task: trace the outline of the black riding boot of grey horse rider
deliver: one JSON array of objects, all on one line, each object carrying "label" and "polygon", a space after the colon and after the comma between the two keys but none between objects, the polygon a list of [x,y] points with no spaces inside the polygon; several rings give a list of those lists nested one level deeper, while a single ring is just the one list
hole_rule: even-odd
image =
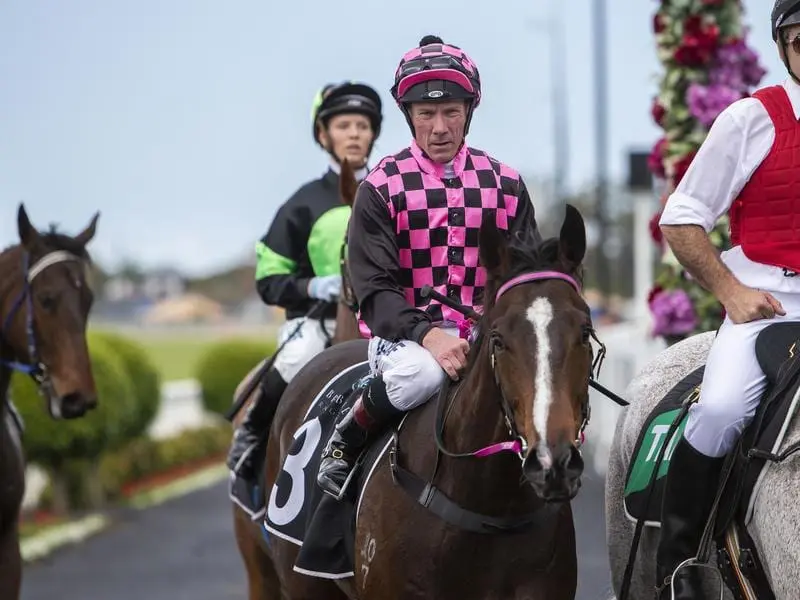
[{"label": "black riding boot of grey horse rider", "polygon": [[[697,555],[700,542],[716,493],[724,457],[708,457],[695,450],[682,436],[674,450],[669,466],[663,500],[659,543],[656,556],[657,600],[671,600],[670,577],[681,562]],[[676,600],[705,600],[702,590],[700,576],[701,566],[686,566],[676,573],[673,582]]]}]

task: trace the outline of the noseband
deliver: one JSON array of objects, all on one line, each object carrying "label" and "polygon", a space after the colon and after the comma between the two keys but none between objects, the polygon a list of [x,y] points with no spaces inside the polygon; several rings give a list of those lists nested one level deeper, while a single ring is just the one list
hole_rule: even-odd
[{"label": "noseband", "polygon": [[23,275],[23,288],[5,318],[0,333],[0,341],[7,338],[7,333],[17,313],[24,305],[26,310],[25,323],[28,350],[30,362],[0,360],[0,364],[4,365],[12,370],[28,374],[34,379],[42,391],[49,391],[51,384],[46,366],[39,360],[34,329],[33,312],[32,283],[37,276],[50,266],[69,261],[82,261],[79,257],[67,251],[60,250],[51,252],[45,255],[32,265],[30,265],[30,256],[27,251],[23,251],[22,271]]},{"label": "noseband", "polygon": [[[505,396],[496,367],[497,363],[496,354],[497,340],[490,338],[490,359],[495,383],[500,391],[499,400],[505,423],[511,439],[507,441],[496,443],[476,451],[465,453],[452,453],[445,449],[443,441],[443,433],[445,417],[445,410],[439,410],[437,415],[436,438],[437,446],[442,453],[453,458],[483,457],[506,451],[515,452],[523,462],[528,449],[526,438],[520,434],[515,422],[512,409]],[[581,287],[577,280],[570,275],[557,271],[536,271],[522,274],[509,280],[499,288],[495,296],[495,305],[504,294],[516,286],[527,283],[556,280],[561,280],[571,285],[580,296]],[[582,421],[574,444],[579,449],[583,443],[585,438],[584,431],[590,420],[590,406],[588,398],[582,407]],[[589,334],[600,346],[600,350],[590,369],[590,378],[594,378],[598,373],[605,355],[605,346],[597,339],[595,330],[590,327]],[[440,392],[439,401],[442,408],[449,386],[445,385]]]}]

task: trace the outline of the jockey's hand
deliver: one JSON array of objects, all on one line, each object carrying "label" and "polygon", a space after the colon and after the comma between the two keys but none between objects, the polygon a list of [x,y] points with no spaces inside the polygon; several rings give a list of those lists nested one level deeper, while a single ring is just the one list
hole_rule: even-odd
[{"label": "jockey's hand", "polygon": [[467,354],[469,350],[469,345],[467,341],[446,333],[441,328],[432,328],[424,337],[421,345],[431,353],[450,378],[456,381],[459,379],[460,374],[465,368],[467,364]]},{"label": "jockey's hand", "polygon": [[309,281],[307,290],[309,297],[325,301],[332,302],[336,301],[341,293],[342,281],[341,275],[335,274],[334,275],[314,277]]},{"label": "jockey's hand", "polygon": [[748,287],[738,283],[721,301],[731,322],[738,324],[763,319],[770,319],[778,315],[782,316],[786,314],[780,302],[768,292]]}]

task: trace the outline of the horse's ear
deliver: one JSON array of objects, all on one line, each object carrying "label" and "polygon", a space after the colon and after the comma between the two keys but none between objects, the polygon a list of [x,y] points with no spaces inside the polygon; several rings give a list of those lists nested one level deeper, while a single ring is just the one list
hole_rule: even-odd
[{"label": "horse's ear", "polygon": [[18,210],[18,219],[17,217],[18,231],[20,241],[24,247],[30,251],[40,240],[40,234],[31,223],[28,216],[23,203],[20,203]]},{"label": "horse's ear", "polygon": [[341,167],[341,171],[339,181],[339,189],[342,202],[346,205],[352,207],[354,203],[357,189],[358,187],[358,182],[355,177],[354,171],[347,159],[343,159]]},{"label": "horse's ear", "polygon": [[572,270],[576,268],[582,263],[586,250],[586,234],[584,221],[578,209],[568,203],[566,205],[565,217],[560,231],[559,240],[559,254]]},{"label": "horse's ear", "polygon": [[481,264],[486,268],[491,277],[496,278],[500,278],[509,270],[509,254],[508,241],[503,232],[499,230],[496,224],[496,218],[494,213],[490,213],[484,216],[481,225],[479,233],[479,254]]},{"label": "horse's ear", "polygon": [[87,227],[80,233],[74,238],[80,244],[85,247],[93,238],[96,232],[96,226],[100,215],[99,211],[95,213],[95,214]]}]

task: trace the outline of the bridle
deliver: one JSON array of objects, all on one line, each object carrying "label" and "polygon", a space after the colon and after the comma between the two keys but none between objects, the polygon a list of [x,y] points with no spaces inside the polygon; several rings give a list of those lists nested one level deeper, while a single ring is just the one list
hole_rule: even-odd
[{"label": "bridle", "polygon": [[81,258],[67,251],[57,250],[46,254],[31,265],[29,251],[23,251],[22,265],[23,283],[22,290],[15,300],[0,329],[0,343],[7,338],[7,333],[17,313],[24,307],[25,311],[25,324],[29,362],[0,359],[0,363],[12,370],[27,374],[34,380],[39,388],[40,392],[50,397],[52,390],[52,384],[46,364],[40,361],[34,328],[34,319],[32,285],[36,277],[49,267],[61,263],[71,261],[82,262]]},{"label": "bridle", "polygon": [[[490,358],[493,376],[499,391],[499,403],[510,437],[507,441],[496,443],[473,452],[461,453],[450,452],[444,447],[443,434],[446,417],[453,405],[445,410],[446,399],[449,394],[449,382],[441,388],[438,400],[437,417],[435,436],[438,449],[444,454],[453,458],[483,457],[506,451],[515,452],[523,462],[528,449],[527,441],[517,428],[511,407],[504,393],[497,369],[496,351],[499,343],[497,339],[490,337]],[[574,277],[558,271],[535,271],[524,273],[511,279],[500,287],[495,296],[495,304],[509,290],[521,284],[544,281],[561,280],[572,286],[580,296],[582,287]],[[588,332],[591,338],[599,344],[600,348],[597,356],[593,357],[589,375],[591,380],[598,376],[606,353],[605,345],[600,342],[593,327],[588,326]],[[582,421],[574,444],[579,450],[584,441],[584,432],[589,422],[591,412],[588,393],[582,407]]]},{"label": "bridle", "polygon": [[354,315],[358,313],[359,305],[355,297],[350,281],[349,271],[347,267],[346,251],[348,240],[347,234],[345,234],[344,241],[340,248],[340,257],[339,262],[340,268],[340,272],[342,279],[342,285],[340,298],[340,302],[346,306]]}]

